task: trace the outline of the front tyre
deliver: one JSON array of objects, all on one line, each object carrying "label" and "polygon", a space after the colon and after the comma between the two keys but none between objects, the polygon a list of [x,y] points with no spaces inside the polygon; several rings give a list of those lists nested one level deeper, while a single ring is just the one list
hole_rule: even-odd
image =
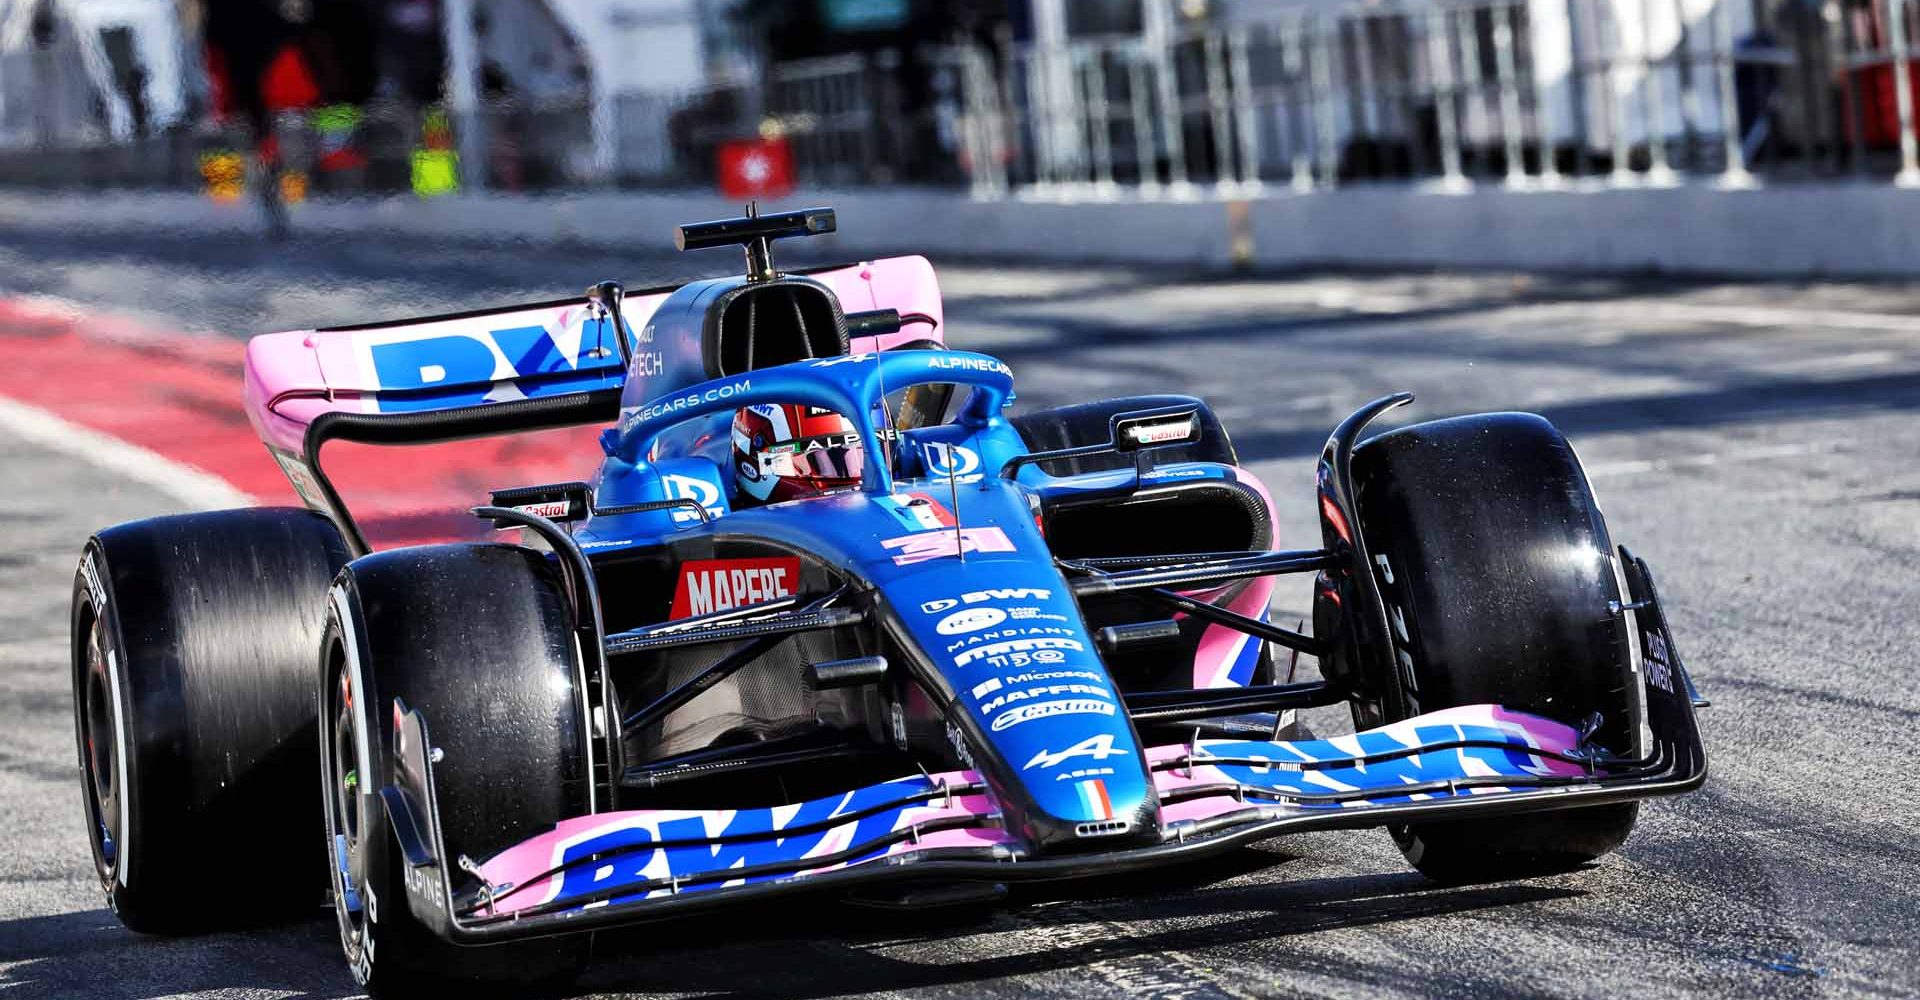
[{"label": "front tyre", "polygon": [[358,559],[341,573],[331,595],[318,680],[322,793],[336,913],[344,955],[361,985],[375,997],[425,996],[478,989],[520,995],[567,985],[588,959],[591,936],[577,935],[486,946],[457,946],[433,934],[410,910],[400,853],[377,792],[398,780],[393,746],[396,698],[427,719],[442,832],[442,859],[459,889],[467,876],[455,867],[462,856],[481,862],[500,850],[588,810],[587,736],[576,709],[577,653],[558,570],[536,551],[507,545],[445,545],[389,551]]},{"label": "front tyre", "polygon": [[[1359,519],[1386,608],[1395,669],[1370,681],[1378,700],[1355,706],[1356,721],[1392,721],[1461,705],[1497,704],[1579,727],[1596,712],[1602,721],[1593,741],[1622,756],[1639,756],[1644,705],[1633,657],[1632,621],[1608,607],[1623,594],[1607,528],[1572,447],[1546,420],[1528,413],[1475,415],[1420,424],[1381,435],[1356,449],[1353,460]],[[1452,882],[1491,880],[1570,869],[1609,853],[1625,841],[1638,815],[1636,802],[1496,818],[1400,825],[1389,830],[1412,864],[1433,879]]]}]

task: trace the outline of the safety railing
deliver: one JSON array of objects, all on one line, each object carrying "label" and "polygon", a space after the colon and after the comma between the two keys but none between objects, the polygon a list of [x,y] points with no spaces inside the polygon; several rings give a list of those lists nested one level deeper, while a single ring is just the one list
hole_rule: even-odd
[{"label": "safety railing", "polygon": [[1206,26],[1157,45],[1132,37],[954,51],[948,60],[964,69],[968,176],[977,196],[1103,197],[1125,191],[1164,196],[1243,195],[1275,185],[1305,191],[1361,181],[1409,181],[1455,190],[1477,183],[1554,187],[1582,178],[1614,184],[1667,184],[1689,175],[1744,186],[1760,171],[1771,177],[1862,175],[1920,181],[1915,162],[1915,71],[1908,50],[1916,23],[1911,0],[1830,0],[1823,6],[1783,5],[1773,22],[1737,29],[1731,0],[1501,0],[1491,3],[1374,5],[1338,12],[1296,11],[1254,23]]},{"label": "safety railing", "polygon": [[[1310,192],[1353,183],[1408,183],[1443,192],[1485,186],[1663,185],[1691,178],[1732,185],[1820,176],[1920,184],[1914,42],[1920,0],[1833,0],[1764,4],[1743,0],[1389,0],[1341,9],[1297,8],[1247,22],[1205,23],[1156,41],[1134,36],[886,50],[779,64],[759,76],[684,93],[624,95],[541,105],[493,102],[466,119],[394,105],[283,114],[277,127],[283,162],[321,191],[443,190],[438,175],[456,173],[464,185],[529,191],[590,185],[710,186],[720,143],[755,136],[784,135],[801,187],[902,183],[967,186],[977,197],[1244,197],[1263,190]],[[198,126],[126,146],[0,151],[0,183],[181,186],[203,182],[220,151],[246,148],[238,129]]]}]

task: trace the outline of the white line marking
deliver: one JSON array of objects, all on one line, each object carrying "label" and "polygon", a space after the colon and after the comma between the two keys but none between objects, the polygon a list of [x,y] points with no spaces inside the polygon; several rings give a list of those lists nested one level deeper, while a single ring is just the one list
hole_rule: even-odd
[{"label": "white line marking", "polygon": [[[1598,314],[1614,322],[1670,323],[1703,323],[1777,329],[1816,327],[1838,330],[1920,333],[1920,314],[1820,308],[1797,305],[1743,305],[1723,302],[1650,300],[1627,292],[1617,297],[1593,301],[1489,302],[1477,311],[1490,315],[1528,316],[1571,315],[1589,319]],[[1328,309],[1390,316],[1435,306],[1432,297],[1325,283],[1260,290],[1264,299],[1280,305],[1309,305]],[[1453,304],[1455,300],[1442,297],[1440,304]]]},{"label": "white line marking", "polygon": [[256,499],[240,491],[220,477],[107,434],[69,422],[52,412],[0,396],[0,428],[20,439],[90,463],[98,467],[159,490],[198,511],[252,506]]},{"label": "white line marking", "polygon": [[1618,309],[1628,316],[1774,328],[1812,326],[1841,329],[1907,332],[1920,332],[1920,315],[1806,308],[1795,306],[1742,306],[1727,304],[1628,301],[1623,303],[1609,303],[1604,308],[1611,313]]},{"label": "white line marking", "polygon": [[[1589,302],[1548,302],[1487,305],[1485,314],[1520,319],[1574,318],[1584,320],[1598,319],[1617,324],[1710,324],[1784,330],[1811,327],[1838,330],[1908,333],[1920,333],[1920,315],[1806,308],[1798,306],[1748,306],[1695,302],[1650,301],[1625,296]],[[1617,331],[1631,335],[1658,332],[1639,329]]]},{"label": "white line marking", "polygon": [[1589,478],[1642,474],[1666,471],[1678,468],[1694,468],[1835,452],[1846,450],[1837,443],[1818,442],[1758,447],[1718,453],[1708,452],[1667,458],[1599,463],[1586,467]]},{"label": "white line marking", "polygon": [[1794,358],[1755,366],[1748,371],[1793,376],[1799,376],[1818,371],[1839,371],[1862,368],[1876,368],[1885,367],[1891,373],[1895,364],[1902,359],[1895,352],[1886,350],[1870,350],[1837,355]]}]

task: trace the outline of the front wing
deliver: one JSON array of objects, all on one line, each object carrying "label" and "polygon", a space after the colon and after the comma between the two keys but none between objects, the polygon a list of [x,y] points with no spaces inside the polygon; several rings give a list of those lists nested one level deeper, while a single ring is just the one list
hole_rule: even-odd
[{"label": "front wing", "polygon": [[1651,677],[1646,685],[1651,749],[1638,761],[1613,758],[1587,747],[1572,727],[1488,704],[1444,710],[1350,736],[1300,741],[1210,739],[1148,749],[1147,756],[1161,804],[1159,843],[1064,855],[1035,854],[1002,826],[992,792],[975,771],[916,775],[801,804],[733,810],[635,810],[579,816],[477,864],[463,857],[454,864],[477,877],[483,888],[457,895],[440,856],[424,719],[396,704],[402,781],[381,791],[406,857],[409,900],[413,913],[450,939],[475,943],[646,921],[779,895],[906,881],[999,883],[1070,878],[1173,864],[1284,833],[1558,809],[1691,791],[1704,781],[1707,766],[1687,685]]}]

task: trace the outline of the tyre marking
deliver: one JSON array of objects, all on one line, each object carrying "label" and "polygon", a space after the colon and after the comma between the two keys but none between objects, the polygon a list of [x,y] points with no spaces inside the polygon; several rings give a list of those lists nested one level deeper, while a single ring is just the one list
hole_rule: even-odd
[{"label": "tyre marking", "polygon": [[1414,661],[1409,648],[1411,640],[1404,611],[1398,603],[1390,599],[1385,587],[1395,584],[1396,579],[1389,558],[1384,554],[1376,554],[1373,558],[1382,579],[1381,594],[1383,604],[1388,615],[1391,628],[1388,637],[1401,680],[1402,690],[1417,702],[1419,687]]},{"label": "tyre marking", "polygon": [[1120,954],[1108,954],[1118,941],[1132,946],[1149,940],[1122,921],[1103,918],[1101,907],[1084,904],[1069,904],[1047,911],[1044,919],[1023,913],[1008,914],[1015,932],[1043,941],[1048,952],[1080,958],[1079,971],[1120,994],[1150,1000],[1234,1000],[1251,994],[1231,983],[1233,976],[1219,976],[1216,961],[1204,957],[1195,962],[1185,951],[1132,951],[1122,948]]},{"label": "tyre marking", "polygon": [[123,887],[129,884],[132,855],[129,836],[132,799],[127,781],[126,715],[118,675],[117,651],[110,646],[106,651],[110,695],[115,717],[116,779],[120,784],[121,801],[118,815],[119,834],[115,855],[118,880]]},{"label": "tyre marking", "polygon": [[[330,599],[339,621],[343,642],[343,655],[348,671],[351,696],[358,711],[365,713],[367,706],[356,633],[353,621],[347,608],[344,587],[334,586],[330,592]],[[355,755],[358,774],[371,776],[370,749],[365,725],[355,725]],[[370,780],[362,782],[361,795],[370,785]]]},{"label": "tyre marking", "polygon": [[[1629,711],[1636,712],[1633,753],[1639,754],[1652,745],[1653,737],[1648,719],[1647,694],[1645,687],[1645,664],[1639,638],[1642,634],[1637,611],[1623,607],[1622,617],[1632,693],[1634,702]],[[1614,580],[1618,600],[1624,605],[1633,600],[1625,575],[1625,567],[1616,550],[1605,553]]]},{"label": "tyre marking", "polygon": [[[357,636],[353,619],[349,612],[345,588],[337,584],[330,589],[329,601],[340,628],[344,662],[348,675],[350,696],[354,704],[354,711],[362,717],[355,724],[355,756],[357,773],[366,776],[359,784],[360,807],[362,816],[368,815],[367,789],[374,784],[371,766],[366,720],[368,713]],[[378,921],[378,900],[372,883],[363,880],[359,890],[366,920],[358,942],[359,954],[351,963],[355,978],[364,986],[372,979],[375,947],[373,927]]]},{"label": "tyre marking", "polygon": [[[110,695],[114,716],[115,779],[120,799],[115,847],[115,877],[122,887],[128,886],[132,855],[130,841],[130,815],[134,796],[128,784],[127,741],[126,715],[118,675],[117,649],[112,641],[104,643]],[[106,629],[106,591],[100,578],[93,551],[89,549],[82,562],[82,576],[94,606],[95,628]]]}]

